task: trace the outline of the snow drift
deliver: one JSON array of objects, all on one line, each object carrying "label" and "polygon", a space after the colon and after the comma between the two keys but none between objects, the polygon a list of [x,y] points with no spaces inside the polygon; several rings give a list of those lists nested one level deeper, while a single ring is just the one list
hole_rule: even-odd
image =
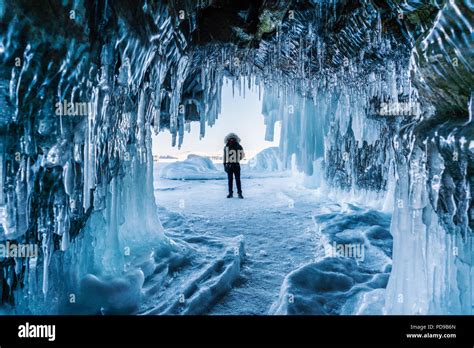
[{"label": "snow drift", "polygon": [[174,162],[166,165],[159,170],[159,177],[166,179],[177,180],[202,180],[223,179],[227,177],[225,172],[216,168],[211,159],[197,155],[189,154],[186,160]]},{"label": "snow drift", "polygon": [[271,307],[270,314],[313,315],[342,314],[383,314],[384,297],[373,295],[383,293],[387,284],[391,269],[391,247],[392,239],[389,232],[390,216],[373,210],[367,210],[348,204],[343,210],[318,215],[313,217],[322,245],[322,250],[315,252],[319,261],[305,265],[290,273],[285,279],[281,288],[279,298]]}]

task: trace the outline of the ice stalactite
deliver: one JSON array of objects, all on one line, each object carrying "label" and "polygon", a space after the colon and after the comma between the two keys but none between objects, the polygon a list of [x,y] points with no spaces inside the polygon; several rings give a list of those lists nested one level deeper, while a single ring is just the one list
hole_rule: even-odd
[{"label": "ice stalactite", "polygon": [[[307,97],[285,91],[279,96],[278,88],[265,90],[263,113],[266,117],[266,123],[269,128],[273,128],[276,121],[282,121],[281,148],[283,157],[288,165],[292,155],[296,155],[296,162],[300,170],[312,176],[314,161],[324,160],[326,177],[329,184],[335,187],[381,191],[386,189],[392,150],[388,135],[394,135],[398,127],[400,120],[385,112],[381,101],[376,107],[372,101],[398,99],[398,93],[393,94],[393,90],[406,90],[406,81],[398,80],[392,77],[396,73],[406,75],[408,69],[391,62],[391,70],[370,73],[368,81],[334,87],[329,93],[325,87],[315,86]],[[411,114],[412,110],[407,109],[406,113]]]}]

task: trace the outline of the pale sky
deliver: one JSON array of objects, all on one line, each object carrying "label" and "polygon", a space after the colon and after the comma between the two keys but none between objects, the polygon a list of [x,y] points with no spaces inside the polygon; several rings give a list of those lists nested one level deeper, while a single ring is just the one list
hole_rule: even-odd
[{"label": "pale sky", "polygon": [[273,142],[264,141],[265,133],[264,117],[261,113],[262,107],[262,102],[259,98],[258,90],[246,90],[245,97],[239,95],[237,88],[235,90],[235,97],[232,96],[232,85],[230,81],[224,81],[222,93],[222,108],[221,113],[215,123],[212,127],[207,126],[205,137],[199,140],[199,122],[191,122],[191,133],[185,132],[183,143],[180,150],[178,147],[171,147],[171,134],[166,130],[153,137],[153,154],[161,156],[166,155],[170,155],[175,157],[184,158],[190,153],[202,155],[213,155],[221,154],[224,146],[223,138],[229,133],[234,131],[241,139],[241,143],[244,148],[247,160],[257,153],[266,148],[279,145],[280,130],[278,122],[275,127],[275,138]]}]

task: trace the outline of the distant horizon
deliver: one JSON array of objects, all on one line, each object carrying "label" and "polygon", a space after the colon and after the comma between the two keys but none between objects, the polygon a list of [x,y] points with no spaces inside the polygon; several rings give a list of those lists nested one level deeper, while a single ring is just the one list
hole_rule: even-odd
[{"label": "distant horizon", "polygon": [[265,141],[265,137],[266,127],[264,123],[264,117],[261,112],[262,108],[262,101],[260,100],[258,91],[246,89],[245,94],[245,98],[239,94],[237,88],[233,97],[232,92],[232,85],[230,81],[226,79],[223,84],[222,91],[222,108],[221,113],[213,126],[206,126],[206,132],[204,137],[200,139],[199,129],[200,125],[199,122],[191,122],[191,131],[185,133],[181,148],[171,146],[171,135],[169,130],[162,131],[157,135],[153,135],[153,154],[158,157],[163,156],[170,156],[175,157],[180,160],[184,159],[190,154],[194,154],[209,157],[213,157],[222,156],[224,144],[223,139],[228,133],[233,132],[239,135],[246,154],[247,161],[265,148],[279,146],[280,132],[280,124],[276,123],[274,132],[275,136],[274,141]]}]

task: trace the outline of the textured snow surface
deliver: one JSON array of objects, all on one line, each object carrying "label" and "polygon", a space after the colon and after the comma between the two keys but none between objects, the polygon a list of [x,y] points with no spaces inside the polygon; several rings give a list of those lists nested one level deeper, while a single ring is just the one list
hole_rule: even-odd
[{"label": "textured snow surface", "polygon": [[[340,313],[347,302],[354,298],[353,303],[345,312],[355,312],[360,304],[355,298],[358,293],[383,288],[386,284],[389,270],[391,238],[387,229],[390,220],[389,215],[348,205],[340,205],[328,199],[326,195],[305,188],[300,181],[293,177],[268,177],[243,180],[244,200],[226,198],[226,182],[221,180],[211,180],[187,182],[160,180],[155,183],[157,200],[175,214],[167,223],[164,219],[165,234],[170,235],[166,226],[173,221],[173,239],[200,240],[207,238],[222,240],[244,235],[246,255],[239,274],[230,291],[213,306],[209,313],[230,315],[245,314],[291,313],[308,314]],[[362,240],[367,250],[365,262],[358,264],[353,259],[325,258],[325,243],[333,239],[339,242],[358,242]],[[291,308],[270,309],[273,303],[283,303],[288,294],[283,289],[291,282],[291,293],[303,295],[294,303],[305,305]],[[322,306],[316,299],[323,301],[325,295],[332,305]],[[304,287],[311,283],[315,286]]]},{"label": "textured snow surface", "polygon": [[167,211],[163,208],[159,208],[160,214],[163,218],[166,235],[174,239],[174,248],[178,248],[180,252],[175,253],[165,249],[150,255],[144,255],[134,261],[134,265],[147,269],[143,290],[139,314],[207,314],[212,307],[231,287],[238,278],[241,270],[241,264],[245,258],[244,239],[242,235],[226,238],[216,238],[212,236],[204,236],[194,229],[181,214]]},{"label": "textured snow surface", "polygon": [[[276,314],[289,314],[293,315],[304,314],[322,315],[327,314],[382,314],[382,308],[379,297],[373,296],[373,292],[376,288],[378,293],[383,292],[388,280],[391,268],[391,247],[392,239],[389,231],[390,215],[369,209],[364,209],[351,204],[336,207],[333,212],[314,215],[314,221],[323,249],[318,256],[319,261],[305,265],[290,273],[285,279],[281,288],[278,301],[273,305],[269,313]],[[338,246],[347,247],[347,253],[339,252]]]}]

